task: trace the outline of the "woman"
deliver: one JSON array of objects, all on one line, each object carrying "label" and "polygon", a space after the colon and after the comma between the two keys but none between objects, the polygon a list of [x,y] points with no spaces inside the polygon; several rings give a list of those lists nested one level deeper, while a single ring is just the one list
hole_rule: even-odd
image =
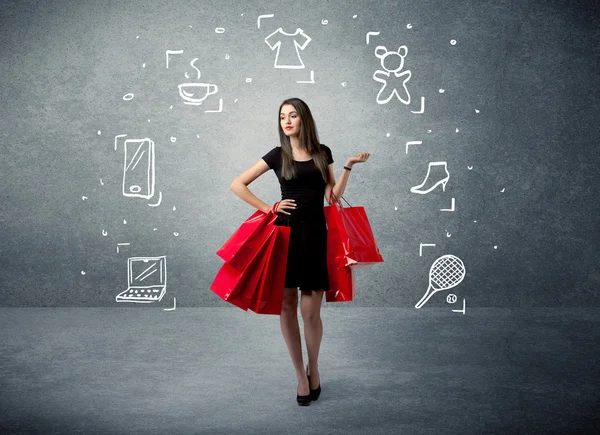
[{"label": "woman", "polygon": [[[320,309],[324,291],[329,290],[328,272],[326,263],[327,241],[327,231],[322,198],[328,201],[332,190],[338,199],[343,195],[353,164],[367,161],[371,154],[364,152],[348,158],[341,175],[335,182],[332,152],[326,145],[320,144],[310,109],[305,102],[297,98],[291,98],[282,102],[278,111],[280,147],[275,147],[248,169],[233,180],[230,188],[236,195],[254,207],[266,213],[273,208],[255,196],[247,186],[269,169],[273,169],[280,183],[282,199],[275,211],[277,216],[274,225],[290,226],[290,240],[286,268],[284,296],[280,318],[281,330],[289,351],[298,381],[297,400],[299,405],[310,405],[311,400],[317,400],[321,391],[318,367],[318,358],[323,329],[320,313]],[[300,331],[297,315],[298,301],[298,287],[301,292],[301,311],[308,356],[308,364],[304,372]]]}]

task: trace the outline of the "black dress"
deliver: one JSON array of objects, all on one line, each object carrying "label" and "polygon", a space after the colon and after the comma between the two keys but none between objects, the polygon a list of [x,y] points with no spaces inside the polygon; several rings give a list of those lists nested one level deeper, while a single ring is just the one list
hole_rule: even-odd
[{"label": "black dress", "polygon": [[[281,147],[275,147],[262,158],[275,173],[279,181],[281,189],[281,199],[295,199],[296,209],[286,209],[290,216],[278,211],[274,225],[291,226],[290,239],[286,267],[285,287],[303,290],[330,290],[327,265],[327,230],[324,209],[325,182],[318,168],[312,159],[307,161],[294,161],[298,171],[298,177],[287,181],[281,176],[282,158]],[[326,145],[320,144],[321,149],[325,151],[328,164],[333,163],[331,150]]]}]

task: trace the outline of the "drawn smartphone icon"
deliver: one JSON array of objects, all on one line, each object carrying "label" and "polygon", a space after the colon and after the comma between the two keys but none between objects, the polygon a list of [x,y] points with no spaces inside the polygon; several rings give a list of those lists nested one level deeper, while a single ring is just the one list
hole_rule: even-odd
[{"label": "drawn smartphone icon", "polygon": [[124,142],[124,148],[123,196],[138,197],[148,199],[154,195],[155,173],[155,157],[154,142],[148,138],[142,139],[129,139]]}]

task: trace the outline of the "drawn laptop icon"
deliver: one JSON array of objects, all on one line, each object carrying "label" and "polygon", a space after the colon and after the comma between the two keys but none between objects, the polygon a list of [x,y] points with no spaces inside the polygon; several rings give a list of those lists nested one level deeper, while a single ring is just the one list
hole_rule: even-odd
[{"label": "drawn laptop icon", "polygon": [[166,256],[158,257],[134,257],[128,258],[128,288],[116,296],[116,302],[122,302],[149,303],[161,300],[166,291],[167,274],[166,263]]}]

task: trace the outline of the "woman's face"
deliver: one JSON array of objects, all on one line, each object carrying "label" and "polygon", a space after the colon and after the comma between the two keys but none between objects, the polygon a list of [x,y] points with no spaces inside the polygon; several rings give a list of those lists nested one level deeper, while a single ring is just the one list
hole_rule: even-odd
[{"label": "woman's face", "polygon": [[285,105],[281,107],[280,118],[280,123],[281,127],[287,136],[298,136],[300,131],[300,118],[296,111],[295,107],[291,105]]}]

